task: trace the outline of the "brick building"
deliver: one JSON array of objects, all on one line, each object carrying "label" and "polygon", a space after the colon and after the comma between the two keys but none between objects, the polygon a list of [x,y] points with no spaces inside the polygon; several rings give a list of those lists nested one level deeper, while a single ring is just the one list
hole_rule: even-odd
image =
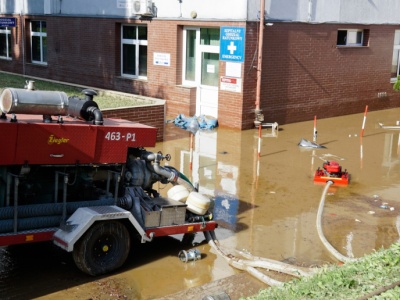
[{"label": "brick building", "polygon": [[[29,1],[19,0],[0,0],[0,70],[30,76],[148,96],[166,100],[166,115],[173,118],[180,113],[187,115],[204,114],[217,117],[220,125],[240,129],[254,128],[256,95],[260,0],[95,0],[78,1],[46,0]],[[400,95],[393,92],[392,86],[399,72],[400,18],[396,13],[400,8],[398,0],[369,1],[355,0],[265,0],[265,21],[269,26],[264,26],[260,104],[266,122],[277,122],[281,124],[310,120],[316,115],[320,118],[363,112],[366,104],[372,110],[398,107]]]}]

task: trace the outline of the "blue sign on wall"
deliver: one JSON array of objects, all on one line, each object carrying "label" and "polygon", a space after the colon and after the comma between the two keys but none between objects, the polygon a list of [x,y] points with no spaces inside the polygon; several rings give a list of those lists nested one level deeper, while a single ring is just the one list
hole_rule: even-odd
[{"label": "blue sign on wall", "polygon": [[220,34],[220,60],[226,61],[237,62],[244,62],[245,37],[245,27],[221,27]]},{"label": "blue sign on wall", "polygon": [[16,18],[8,18],[0,17],[0,27],[16,27]]}]

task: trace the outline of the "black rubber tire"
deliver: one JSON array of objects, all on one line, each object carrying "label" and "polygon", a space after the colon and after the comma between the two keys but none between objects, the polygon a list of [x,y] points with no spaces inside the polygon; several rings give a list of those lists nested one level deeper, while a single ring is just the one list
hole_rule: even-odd
[{"label": "black rubber tire", "polygon": [[126,227],[121,223],[117,221],[107,221],[105,222],[95,223],[79,240],[74,247],[73,254],[73,258],[77,267],[83,272],[93,276],[104,274],[115,270],[123,265],[129,255],[131,242],[129,233]]}]

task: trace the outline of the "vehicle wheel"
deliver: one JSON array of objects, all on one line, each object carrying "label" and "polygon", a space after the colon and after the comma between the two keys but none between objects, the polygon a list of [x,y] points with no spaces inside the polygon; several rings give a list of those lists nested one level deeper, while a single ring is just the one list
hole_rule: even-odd
[{"label": "vehicle wheel", "polygon": [[73,256],[75,263],[79,269],[86,273],[94,276],[106,273],[114,270],[120,267],[125,262],[130,250],[130,236],[128,230],[121,222],[109,221],[94,224],[79,240],[75,245],[73,252]]}]

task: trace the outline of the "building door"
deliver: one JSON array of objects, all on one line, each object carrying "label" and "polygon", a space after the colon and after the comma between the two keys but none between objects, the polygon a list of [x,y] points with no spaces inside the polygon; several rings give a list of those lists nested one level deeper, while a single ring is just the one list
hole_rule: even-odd
[{"label": "building door", "polygon": [[196,101],[196,116],[206,115],[218,118],[218,97],[219,75],[219,44],[220,28],[184,28],[184,44],[183,81],[185,85],[197,86]]}]

